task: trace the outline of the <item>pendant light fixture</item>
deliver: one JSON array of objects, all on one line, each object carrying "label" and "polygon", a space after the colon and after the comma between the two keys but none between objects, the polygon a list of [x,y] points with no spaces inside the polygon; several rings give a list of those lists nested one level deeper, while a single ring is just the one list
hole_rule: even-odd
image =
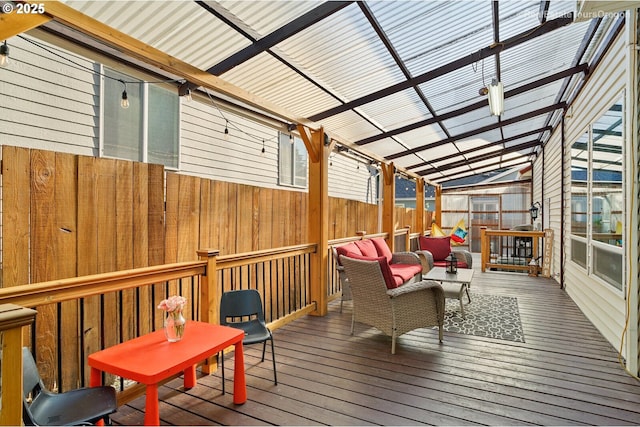
[{"label": "pendant light fixture", "polygon": [[8,66],[9,62],[9,48],[7,44],[6,39],[1,46],[0,44],[0,67],[4,67]]},{"label": "pendant light fixture", "polygon": [[500,116],[504,111],[504,90],[503,83],[493,79],[491,84],[488,85],[488,98],[491,115]]}]

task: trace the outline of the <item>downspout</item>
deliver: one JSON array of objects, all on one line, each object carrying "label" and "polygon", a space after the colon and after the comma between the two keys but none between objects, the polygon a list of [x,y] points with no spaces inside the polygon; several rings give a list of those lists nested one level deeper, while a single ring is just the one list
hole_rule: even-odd
[{"label": "downspout", "polygon": [[564,246],[565,238],[564,240],[565,230],[565,148],[565,124],[566,106],[561,117],[561,166],[562,170],[561,177],[561,193],[560,191],[561,203],[560,238],[560,251],[559,255],[560,263],[560,288],[565,290],[564,273]]}]

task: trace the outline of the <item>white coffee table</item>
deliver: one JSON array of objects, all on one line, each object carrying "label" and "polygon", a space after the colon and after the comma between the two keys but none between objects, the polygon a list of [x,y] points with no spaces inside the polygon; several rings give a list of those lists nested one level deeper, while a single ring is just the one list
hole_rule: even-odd
[{"label": "white coffee table", "polygon": [[456,274],[447,273],[445,267],[434,267],[427,273],[422,275],[422,278],[428,280],[432,280],[440,282],[445,294],[445,298],[453,298],[459,300],[461,314],[464,320],[465,318],[463,303],[463,297],[466,292],[468,303],[471,303],[469,292],[470,285],[473,277],[474,269],[458,269]]}]

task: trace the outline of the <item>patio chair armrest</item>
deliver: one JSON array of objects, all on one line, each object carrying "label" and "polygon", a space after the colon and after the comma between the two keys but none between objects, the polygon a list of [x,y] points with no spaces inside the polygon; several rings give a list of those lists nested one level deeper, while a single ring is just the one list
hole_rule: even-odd
[{"label": "patio chair armrest", "polygon": [[473,258],[471,252],[468,251],[463,249],[453,249],[452,251],[457,258],[460,259],[460,258],[464,259],[465,263],[467,264],[467,268],[472,268]]},{"label": "patio chair armrest", "polygon": [[403,295],[428,289],[435,289],[435,293],[443,293],[444,292],[440,283],[432,280],[423,280],[423,281],[404,284],[396,288],[387,290],[387,294],[392,298],[395,298]]},{"label": "patio chair armrest", "polygon": [[392,254],[392,258],[390,264],[420,264],[420,259],[416,254],[412,252],[396,252]]},{"label": "patio chair armrest", "polygon": [[407,284],[387,291],[395,310],[403,316],[424,316],[423,320],[427,321],[433,325],[437,324],[442,325],[444,319],[445,305],[445,297],[443,289],[439,283],[431,280],[426,280]]},{"label": "patio chair armrest", "polygon": [[431,252],[426,250],[419,250],[414,253],[418,255],[418,256],[423,268],[421,273],[425,274],[430,271],[433,267],[434,265],[434,261],[433,256]]}]

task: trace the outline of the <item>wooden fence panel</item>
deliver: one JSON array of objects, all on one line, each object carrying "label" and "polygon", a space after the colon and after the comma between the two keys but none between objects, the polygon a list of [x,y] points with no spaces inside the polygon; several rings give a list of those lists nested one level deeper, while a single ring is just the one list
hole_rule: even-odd
[{"label": "wooden fence panel", "polygon": [[[309,206],[306,192],[262,188],[198,178],[170,172],[165,175],[164,166],[8,147],[3,147],[3,278],[5,286],[196,259],[199,248],[217,249],[223,255],[306,243]],[[163,317],[156,305],[170,294],[181,293],[191,299],[185,314],[190,318],[198,307],[198,282],[176,281],[38,308],[40,313],[36,323],[39,361],[45,368],[49,387],[57,381],[61,391],[88,383],[88,369],[81,362],[88,354],[115,343],[162,327]],[[298,309],[309,295],[309,256],[278,259],[256,266],[225,269],[218,278],[224,290],[251,287],[259,290],[265,299],[267,318],[271,321]],[[370,234],[378,232],[378,205],[337,198],[329,198],[329,236],[334,239],[352,236],[361,230]]]},{"label": "wooden fence panel", "polygon": [[[134,216],[138,209],[134,208],[134,178],[133,171],[134,167],[132,162],[119,160],[116,164],[116,194],[115,198],[116,222],[116,255],[115,266],[117,270],[130,269],[134,267]],[[121,291],[119,297],[121,310],[119,314],[120,329],[122,336],[122,340],[127,340],[137,336],[136,326],[138,314],[136,308],[136,293],[135,289]]]},{"label": "wooden fence panel", "polygon": [[[56,235],[55,245],[57,256],[57,272],[58,278],[68,278],[76,276],[77,268],[77,177],[77,156],[68,154],[56,153],[55,222],[54,231]],[[79,368],[80,352],[80,342],[78,338],[81,334],[79,319],[79,301],[68,301],[60,304],[60,345],[66,355],[60,362],[60,388],[66,390],[79,387],[80,372]]]},{"label": "wooden fence panel", "polygon": [[2,283],[3,287],[13,286],[28,283],[29,279],[29,254],[30,224],[29,214],[31,182],[30,169],[30,157],[29,150],[3,145],[2,150],[2,240],[3,244]]},{"label": "wooden fence panel", "polygon": [[[54,229],[55,209],[55,153],[46,151],[32,150],[30,154],[31,188],[31,255],[32,259],[30,282],[48,281],[50,277],[58,278]],[[58,308],[56,304],[49,304],[38,307],[35,325],[35,333],[38,344],[36,359],[43,372],[43,380],[50,386],[56,383],[58,372],[58,350],[57,335],[51,332],[58,330]]]},{"label": "wooden fence panel", "polygon": [[[98,225],[97,213],[98,209],[97,182],[96,164],[98,159],[87,157],[78,157],[78,251],[77,266],[78,276],[93,274],[97,273],[98,269],[97,261],[98,257],[97,235]],[[100,319],[101,305],[99,296],[95,296],[84,299],[81,322],[82,334],[81,338],[83,354],[90,354],[100,349]],[[85,383],[88,383],[89,372],[83,374]]]}]

